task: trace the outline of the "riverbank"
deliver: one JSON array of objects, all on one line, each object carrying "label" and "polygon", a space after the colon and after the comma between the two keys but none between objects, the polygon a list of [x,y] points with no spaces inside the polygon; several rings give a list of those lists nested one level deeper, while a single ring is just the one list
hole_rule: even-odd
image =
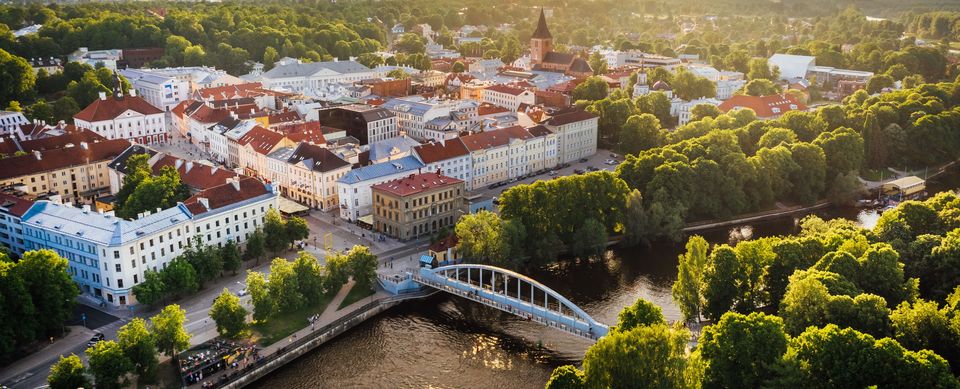
[{"label": "riverbank", "polygon": [[[429,290],[397,296],[392,295],[379,288],[373,295],[339,308],[339,306],[348,295],[353,286],[352,282],[342,289],[315,322],[272,344],[259,350],[260,359],[237,369],[216,374],[230,378],[218,381],[214,376],[209,380],[221,388],[241,388],[249,385],[352,328],[402,302],[408,300],[426,298],[437,291]],[[200,388],[202,384],[196,383],[188,388]]]}]

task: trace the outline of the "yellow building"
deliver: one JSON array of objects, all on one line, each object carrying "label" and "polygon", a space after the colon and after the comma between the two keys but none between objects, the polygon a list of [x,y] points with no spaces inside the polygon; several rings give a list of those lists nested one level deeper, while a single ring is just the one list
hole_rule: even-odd
[{"label": "yellow building", "polygon": [[445,228],[453,228],[461,215],[465,212],[464,205],[465,182],[460,180],[437,173],[424,173],[412,175],[372,186],[373,206],[373,229],[380,233],[403,240],[408,240],[431,235]]}]

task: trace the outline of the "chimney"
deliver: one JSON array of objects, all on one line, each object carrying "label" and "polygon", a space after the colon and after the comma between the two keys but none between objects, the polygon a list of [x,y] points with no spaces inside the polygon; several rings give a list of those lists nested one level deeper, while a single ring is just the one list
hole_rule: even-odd
[{"label": "chimney", "polygon": [[36,159],[38,160],[42,160],[42,156],[39,150],[33,150],[33,153]]},{"label": "chimney", "polygon": [[128,92],[128,95],[132,97],[136,97],[136,90],[131,88]]},{"label": "chimney", "polygon": [[106,93],[104,92],[99,92],[99,99],[102,100],[106,100]]},{"label": "chimney", "polygon": [[200,197],[199,196],[198,201],[205,209],[210,209],[208,199],[204,197]]},{"label": "chimney", "polygon": [[175,169],[179,170],[182,165],[183,165],[184,161],[180,159],[177,159],[175,162]]},{"label": "chimney", "polygon": [[239,192],[240,190],[240,186],[239,181],[236,177],[227,179],[227,182],[231,184],[234,188],[235,190]]},{"label": "chimney", "polygon": [[80,142],[80,147],[84,149],[85,150],[89,149],[87,142]]}]

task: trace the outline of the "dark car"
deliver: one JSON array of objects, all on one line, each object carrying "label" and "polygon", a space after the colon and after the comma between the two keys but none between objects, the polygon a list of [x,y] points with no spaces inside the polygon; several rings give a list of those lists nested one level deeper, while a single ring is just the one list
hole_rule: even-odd
[{"label": "dark car", "polygon": [[588,165],[587,170],[592,172],[594,171],[598,171],[599,169],[595,167],[591,166],[589,166]]},{"label": "dark car", "polygon": [[584,163],[588,162],[588,158],[581,158],[579,161],[582,163]]},{"label": "dark car", "polygon": [[104,335],[98,332],[93,335],[93,337],[88,341],[87,345],[88,347],[92,347],[101,341],[104,340]]},{"label": "dark car", "polygon": [[585,170],[583,169],[578,169],[580,168],[574,170],[575,175],[576,174],[584,174],[585,172]]}]

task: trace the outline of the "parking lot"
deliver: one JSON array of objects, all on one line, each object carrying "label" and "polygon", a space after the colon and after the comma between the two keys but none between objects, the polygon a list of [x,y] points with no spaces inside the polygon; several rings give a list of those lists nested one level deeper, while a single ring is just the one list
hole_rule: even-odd
[{"label": "parking lot", "polygon": [[[557,173],[556,177],[563,176],[574,175],[576,170],[581,170],[586,171],[588,167],[593,167],[599,170],[615,171],[617,165],[608,165],[603,162],[611,158],[611,152],[607,150],[602,150],[598,149],[597,153],[588,158],[587,162],[574,161],[570,163],[568,167],[556,169]],[[491,189],[487,187],[477,188],[469,194],[474,195],[479,194],[484,197],[491,197],[498,196],[506,190],[516,185],[523,184],[530,184],[540,180],[548,180],[554,178],[545,172],[544,174],[526,178],[506,185]],[[618,164],[623,161],[623,157],[618,154],[616,160]]]}]

